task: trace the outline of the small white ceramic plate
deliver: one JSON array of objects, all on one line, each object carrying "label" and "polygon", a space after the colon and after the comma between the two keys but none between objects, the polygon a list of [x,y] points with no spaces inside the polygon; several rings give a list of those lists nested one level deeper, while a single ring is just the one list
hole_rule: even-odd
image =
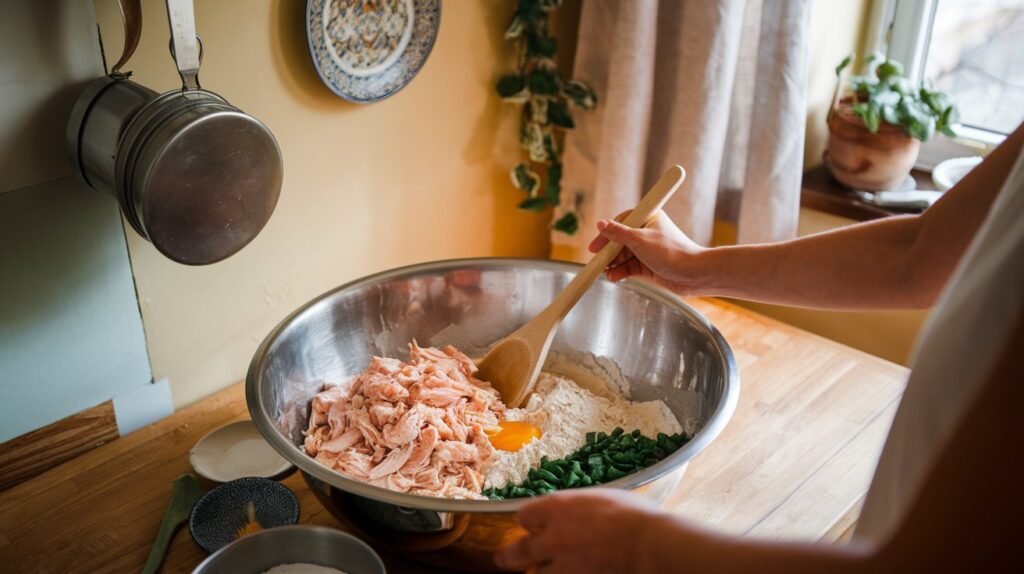
[{"label": "small white ceramic plate", "polygon": [[199,440],[190,451],[189,458],[191,465],[197,473],[205,478],[218,482],[226,482],[245,477],[256,477],[269,478],[282,474],[293,465],[278,454],[263,438],[250,419],[228,424],[209,433]]},{"label": "small white ceramic plate", "polygon": [[946,191],[950,189],[975,167],[983,161],[982,157],[975,156],[973,157],[966,157],[954,158],[947,160],[941,162],[934,167],[932,173],[932,179],[935,185],[942,191]]}]

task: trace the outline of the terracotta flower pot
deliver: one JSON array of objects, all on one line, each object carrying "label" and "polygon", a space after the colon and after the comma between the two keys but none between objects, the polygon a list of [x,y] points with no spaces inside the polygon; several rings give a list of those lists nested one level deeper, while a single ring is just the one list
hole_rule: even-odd
[{"label": "terracotta flower pot", "polygon": [[837,181],[850,188],[868,191],[877,191],[895,189],[902,183],[910,172],[918,156],[920,142],[908,135],[903,127],[881,121],[877,133],[872,134],[861,119],[852,110],[850,103],[844,100],[838,104],[828,118],[829,138],[824,160]]}]

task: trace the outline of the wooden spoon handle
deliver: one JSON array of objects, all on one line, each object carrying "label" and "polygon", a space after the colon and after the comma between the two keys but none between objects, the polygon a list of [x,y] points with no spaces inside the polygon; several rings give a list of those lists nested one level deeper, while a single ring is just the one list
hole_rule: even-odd
[{"label": "wooden spoon handle", "polygon": [[[554,328],[582,296],[593,282],[600,277],[604,270],[621,251],[623,247],[620,243],[610,242],[596,254],[542,313],[545,317],[550,328]],[[624,220],[623,224],[630,227],[644,227],[651,221],[685,179],[685,170],[677,164],[670,168],[646,194]]]}]

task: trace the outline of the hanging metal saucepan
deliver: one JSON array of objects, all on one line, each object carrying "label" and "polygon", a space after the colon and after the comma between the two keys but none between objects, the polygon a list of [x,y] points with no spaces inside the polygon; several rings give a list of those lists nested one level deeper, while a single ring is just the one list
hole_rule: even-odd
[{"label": "hanging metal saucepan", "polygon": [[171,260],[192,265],[210,264],[228,257],[247,245],[267,223],[277,203],[284,171],[280,149],[267,127],[214,93],[200,88],[198,76],[202,53],[202,42],[196,34],[192,0],[166,0],[171,31],[171,51],[184,86],[161,95],[128,79],[131,74],[120,71],[138,43],[141,23],[139,0],[120,0],[126,33],[124,53],[109,75],[96,80],[87,87],[74,106],[68,125],[68,146],[78,173],[92,188],[115,196],[132,227]]}]

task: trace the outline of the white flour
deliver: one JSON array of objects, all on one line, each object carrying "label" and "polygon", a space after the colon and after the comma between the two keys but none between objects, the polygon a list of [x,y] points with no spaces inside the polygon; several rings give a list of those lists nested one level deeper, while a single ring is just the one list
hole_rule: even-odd
[{"label": "white flour", "polygon": [[541,458],[545,456],[552,460],[565,457],[585,445],[587,432],[610,432],[617,426],[628,432],[639,429],[643,435],[653,437],[662,432],[671,435],[682,431],[680,424],[667,406],[661,401],[640,402],[632,403],[621,397],[608,398],[597,396],[569,379],[544,373],[539,378],[535,391],[524,408],[508,410],[504,419],[531,423],[542,430],[542,437],[513,452],[499,450],[486,467],[484,488],[501,488],[510,483],[518,483],[525,480],[530,469],[538,466]]},{"label": "white flour", "polygon": [[300,563],[292,563],[275,566],[263,572],[262,574],[347,574],[337,569],[314,564]]}]

